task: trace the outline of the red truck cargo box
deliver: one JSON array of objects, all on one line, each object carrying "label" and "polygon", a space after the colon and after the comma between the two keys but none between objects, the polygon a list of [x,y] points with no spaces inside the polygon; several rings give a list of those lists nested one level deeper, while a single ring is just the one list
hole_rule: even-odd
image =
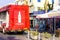
[{"label": "red truck cargo box", "polygon": [[29,24],[30,26],[29,19],[29,9],[28,8],[30,7],[22,5],[18,6],[20,5],[16,6],[18,5],[14,5],[10,7],[9,12],[9,24],[10,30],[24,30],[25,28],[29,29]]},{"label": "red truck cargo box", "polygon": [[3,8],[5,10],[1,10],[0,12],[4,11],[8,11],[9,17],[9,27],[5,30],[10,30],[8,31],[15,30],[13,31],[22,30],[29,29],[30,27],[30,22],[29,18],[30,20],[29,13],[29,7],[26,5],[9,5],[7,9],[5,6],[6,10]]}]

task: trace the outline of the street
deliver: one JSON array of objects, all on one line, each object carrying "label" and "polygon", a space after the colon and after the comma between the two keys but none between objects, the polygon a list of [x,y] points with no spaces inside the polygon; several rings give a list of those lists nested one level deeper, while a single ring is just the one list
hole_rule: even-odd
[{"label": "street", "polygon": [[[11,34],[8,33],[8,34],[4,34],[0,32],[0,40],[32,40],[32,39],[28,39],[28,37],[27,37],[27,33],[23,33],[22,35],[21,33],[11,33]],[[60,38],[56,37],[53,39],[52,35],[50,38],[47,38],[47,37],[49,34],[46,34],[44,33],[44,34],[42,33],[42,35],[40,37],[43,40],[60,40]],[[45,35],[44,34],[45,34]],[[46,37],[45,37],[46,36]]]},{"label": "street", "polygon": [[6,34],[0,33],[0,40],[28,40],[27,35],[28,34]]}]

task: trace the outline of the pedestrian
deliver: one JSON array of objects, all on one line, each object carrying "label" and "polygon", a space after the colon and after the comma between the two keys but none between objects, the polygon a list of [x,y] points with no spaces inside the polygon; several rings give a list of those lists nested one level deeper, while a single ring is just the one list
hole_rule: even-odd
[{"label": "pedestrian", "polygon": [[38,25],[37,23],[35,27],[36,31],[38,31]]},{"label": "pedestrian", "polygon": [[6,23],[2,23],[3,34],[4,32],[5,34],[5,29]]}]

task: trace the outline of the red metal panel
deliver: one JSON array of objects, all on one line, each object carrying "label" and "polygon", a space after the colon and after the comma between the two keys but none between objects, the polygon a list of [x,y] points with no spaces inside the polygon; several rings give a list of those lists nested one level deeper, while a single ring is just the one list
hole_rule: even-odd
[{"label": "red metal panel", "polygon": [[[9,18],[10,16],[9,20],[10,18],[9,25],[9,29],[12,30],[24,30],[24,28],[30,28],[30,24],[29,17],[29,10],[28,6],[22,5],[12,5],[9,10]],[[20,12],[21,17],[18,18],[19,12]],[[20,22],[21,21],[19,24],[18,19],[21,18]]]},{"label": "red metal panel", "polygon": [[7,29],[12,30],[13,30],[12,27],[14,28],[14,14],[13,10],[9,10],[9,28]]},{"label": "red metal panel", "polygon": [[25,16],[25,22],[26,26],[25,27],[29,29],[30,27],[30,19],[29,12],[29,8],[27,6],[26,8],[25,12],[26,10],[25,14],[26,18]]},{"label": "red metal panel", "polygon": [[[25,18],[25,13],[23,11],[19,10],[17,11],[16,9],[14,12],[14,27],[17,29],[15,30],[20,29],[21,29],[22,31],[23,27],[25,27],[25,20],[24,16]],[[19,12],[20,12],[21,17],[19,17],[18,19]],[[21,21],[19,24],[18,20],[20,18],[20,22]]]},{"label": "red metal panel", "polygon": [[[7,11],[8,11],[9,15],[9,27],[5,30],[11,30],[9,31],[14,30],[25,30],[23,29],[28,28],[29,30],[30,26],[29,13],[29,7],[26,5],[10,5],[6,6],[0,9],[0,12]],[[17,16],[20,15],[19,17]],[[21,16],[21,17],[20,18],[20,16]],[[19,22],[19,20],[20,20],[20,21]]]}]

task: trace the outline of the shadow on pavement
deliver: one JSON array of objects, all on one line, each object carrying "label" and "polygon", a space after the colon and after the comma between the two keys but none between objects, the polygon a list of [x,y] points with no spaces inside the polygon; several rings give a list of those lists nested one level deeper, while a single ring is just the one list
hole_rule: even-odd
[{"label": "shadow on pavement", "polygon": [[26,35],[28,33],[22,32],[10,32],[5,34],[12,35]]},{"label": "shadow on pavement", "polygon": [[6,40],[19,40],[21,39],[17,39],[14,37],[10,36],[6,38],[8,39]]},{"label": "shadow on pavement", "polygon": [[[13,33],[6,33],[6,34],[0,33],[0,40],[23,40],[21,38],[16,38],[16,36],[13,36],[13,35],[26,35],[24,33],[23,34],[19,32],[18,33],[14,33],[14,32]],[[12,36],[11,35],[12,35]]]},{"label": "shadow on pavement", "polygon": [[0,37],[0,40],[6,40],[4,38]]}]

